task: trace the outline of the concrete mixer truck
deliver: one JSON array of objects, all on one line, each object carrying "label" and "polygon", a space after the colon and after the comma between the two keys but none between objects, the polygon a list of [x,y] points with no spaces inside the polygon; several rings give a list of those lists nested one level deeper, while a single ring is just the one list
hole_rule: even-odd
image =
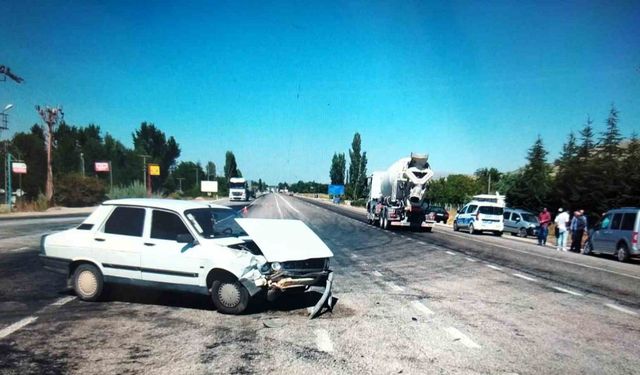
[{"label": "concrete mixer truck", "polygon": [[423,230],[430,232],[435,224],[434,218],[429,216],[424,205],[424,198],[428,183],[433,176],[433,172],[430,168],[427,155],[411,153],[411,156],[398,160],[385,171],[375,172],[368,178],[369,193],[366,206],[367,210],[367,218],[369,223],[387,229],[394,227],[408,227]]}]

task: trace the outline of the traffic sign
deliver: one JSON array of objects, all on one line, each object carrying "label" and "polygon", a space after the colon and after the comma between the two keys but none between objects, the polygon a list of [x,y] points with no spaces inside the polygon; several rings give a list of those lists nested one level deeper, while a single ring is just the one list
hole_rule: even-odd
[{"label": "traffic sign", "polygon": [[152,176],[160,176],[160,166],[157,164],[149,164],[148,167],[149,175]]},{"label": "traffic sign", "polygon": [[96,162],[94,163],[95,167],[95,172],[108,172],[110,171],[110,167],[109,162]]},{"label": "traffic sign", "polygon": [[26,174],[27,172],[27,167],[26,163],[20,162],[12,162],[12,172],[16,174]]}]

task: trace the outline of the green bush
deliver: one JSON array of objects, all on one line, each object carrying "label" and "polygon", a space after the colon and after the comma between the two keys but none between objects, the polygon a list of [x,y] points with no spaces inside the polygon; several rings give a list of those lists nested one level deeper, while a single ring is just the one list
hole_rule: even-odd
[{"label": "green bush", "polygon": [[145,187],[143,183],[139,181],[134,181],[131,185],[125,186],[115,186],[112,191],[107,194],[108,198],[112,199],[133,198],[141,198],[146,197],[146,191]]},{"label": "green bush", "polygon": [[351,206],[360,207],[364,207],[366,204],[366,199],[361,198],[359,199],[358,199],[351,201]]},{"label": "green bush", "polygon": [[54,186],[54,199],[57,204],[70,207],[82,207],[95,205],[103,201],[105,197],[105,185],[99,180],[92,177],[86,177],[76,174],[70,174],[58,178]]}]

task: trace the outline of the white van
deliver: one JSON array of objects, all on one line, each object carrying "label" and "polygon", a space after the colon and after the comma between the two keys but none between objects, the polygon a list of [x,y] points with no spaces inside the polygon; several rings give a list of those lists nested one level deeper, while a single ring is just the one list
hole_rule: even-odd
[{"label": "white van", "polygon": [[485,231],[490,231],[497,236],[501,236],[504,229],[503,214],[505,206],[504,196],[497,194],[495,195],[484,194],[474,196],[472,201],[468,203],[461,209],[457,213],[454,219],[453,226],[454,231],[458,231],[465,228],[471,235]]}]

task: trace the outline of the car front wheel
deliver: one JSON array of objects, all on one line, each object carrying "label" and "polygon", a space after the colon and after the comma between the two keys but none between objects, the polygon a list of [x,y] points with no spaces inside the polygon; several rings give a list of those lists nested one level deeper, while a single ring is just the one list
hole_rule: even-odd
[{"label": "car front wheel", "polygon": [[88,264],[82,264],[76,268],[73,277],[73,287],[76,294],[81,300],[88,301],[96,301],[102,293],[103,287],[103,278],[99,269],[92,265]]},{"label": "car front wheel", "polygon": [[593,250],[593,247],[590,241],[587,240],[582,251],[582,252],[584,255],[588,255],[592,254]]},{"label": "car front wheel", "polygon": [[519,237],[524,238],[528,237],[527,236],[527,230],[524,228],[520,228],[518,233]]},{"label": "car front wheel", "polygon": [[232,282],[215,280],[212,285],[211,292],[212,300],[218,312],[225,314],[241,314],[247,308],[249,301],[249,294],[245,287],[238,281]]},{"label": "car front wheel", "polygon": [[453,225],[453,230],[455,231],[459,231],[459,228],[457,224],[457,221],[454,220]]},{"label": "car front wheel", "polygon": [[471,234],[476,234],[476,230],[474,228],[473,224],[470,224],[468,229],[468,233]]},{"label": "car front wheel", "polygon": [[628,261],[629,257],[629,253],[627,248],[626,245],[622,244],[618,246],[616,254],[617,255],[617,259],[621,262],[625,262]]}]

